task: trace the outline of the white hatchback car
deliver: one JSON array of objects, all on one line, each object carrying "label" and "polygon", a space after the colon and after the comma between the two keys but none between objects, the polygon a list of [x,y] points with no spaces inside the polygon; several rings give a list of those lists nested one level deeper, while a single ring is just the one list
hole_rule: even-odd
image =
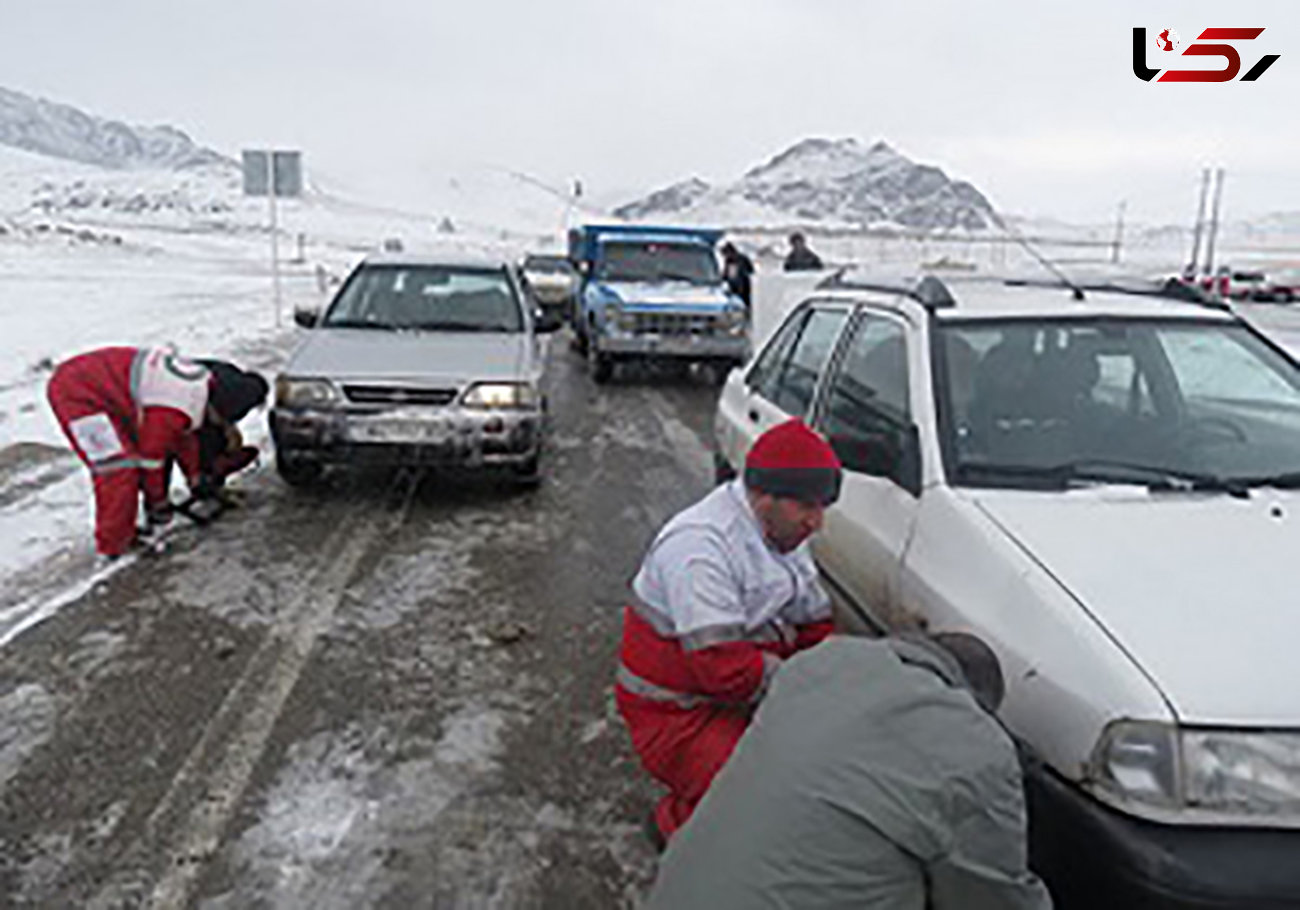
[{"label": "white hatchback car", "polygon": [[1078,299],[1066,289],[973,281],[885,287],[847,272],[828,280],[792,310],[749,365],[730,374],[715,417],[719,477],[733,475],[758,433],[791,416],[802,416],[829,438],[846,468],[841,500],[829,510],[813,549],[842,617],[877,633],[919,616],[933,628],[965,628],[980,634],[1001,658],[1009,689],[1000,717],[1026,750],[1034,861],[1064,907],[1276,908],[1300,906],[1300,608],[1300,388],[1300,369],[1287,354],[1229,310],[1101,289]]}]

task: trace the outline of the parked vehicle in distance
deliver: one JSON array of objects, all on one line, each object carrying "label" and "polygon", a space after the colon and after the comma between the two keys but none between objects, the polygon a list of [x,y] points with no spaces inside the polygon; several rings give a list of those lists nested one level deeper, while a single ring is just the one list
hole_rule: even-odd
[{"label": "parked vehicle in distance", "polygon": [[587,356],[595,382],[606,382],[619,364],[640,360],[706,364],[716,368],[721,376],[748,355],[747,310],[744,302],[727,289],[715,250],[722,231],[699,228],[631,225],[588,225],[570,232],[570,259],[577,264],[582,279],[574,313],[575,345]]},{"label": "parked vehicle in distance", "polygon": [[557,327],[570,317],[579,284],[579,277],[572,263],[562,255],[531,254],[525,257],[520,270],[524,286],[541,310],[547,322]]},{"label": "parked vehicle in distance", "polygon": [[1224,299],[1260,302],[1291,303],[1300,295],[1300,282],[1273,279],[1263,271],[1235,269],[1226,266],[1220,268],[1214,276],[1207,275],[1192,279],[1183,276],[1183,281],[1194,283],[1206,291]]},{"label": "parked vehicle in distance", "polygon": [[501,469],[525,484],[540,481],[547,406],[540,385],[543,362],[531,312],[513,266],[501,261],[447,260],[406,256],[370,257],[355,268],[325,311],[298,310],[294,320],[311,331],[297,347],[277,380],[270,422],[279,474],[292,485],[315,482],[325,467],[367,464],[423,464],[447,467]]},{"label": "parked vehicle in distance", "polygon": [[1087,291],[1080,300],[1061,289],[973,280],[894,285],[849,274],[824,283],[796,305],[749,365],[732,373],[721,394],[715,421],[718,477],[734,476],[755,437],[779,421],[801,416],[827,436],[846,468],[842,491],[812,546],[843,621],[861,631],[876,632],[923,620],[932,628],[972,630],[998,652],[1009,688],[1000,717],[1025,749],[1034,863],[1064,908],[1275,908],[1300,904],[1300,762],[1300,666],[1292,652],[1300,627],[1294,594],[1300,582],[1300,368],[1283,350],[1227,309],[1130,293]]}]

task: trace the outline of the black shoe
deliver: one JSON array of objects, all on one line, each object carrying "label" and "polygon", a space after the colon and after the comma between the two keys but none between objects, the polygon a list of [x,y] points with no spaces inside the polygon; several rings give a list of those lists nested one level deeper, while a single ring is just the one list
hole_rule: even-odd
[{"label": "black shoe", "polygon": [[646,817],[643,826],[643,831],[657,853],[661,853],[666,849],[667,840],[658,825],[653,810]]}]

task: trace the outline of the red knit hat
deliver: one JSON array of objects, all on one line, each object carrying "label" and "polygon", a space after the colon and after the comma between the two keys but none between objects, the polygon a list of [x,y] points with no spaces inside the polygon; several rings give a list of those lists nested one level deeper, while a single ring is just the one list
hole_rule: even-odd
[{"label": "red knit hat", "polygon": [[746,487],[776,496],[829,506],[838,498],[842,476],[841,462],[824,438],[808,427],[802,420],[795,418],[773,427],[760,435],[751,448],[746,459],[744,479]]}]

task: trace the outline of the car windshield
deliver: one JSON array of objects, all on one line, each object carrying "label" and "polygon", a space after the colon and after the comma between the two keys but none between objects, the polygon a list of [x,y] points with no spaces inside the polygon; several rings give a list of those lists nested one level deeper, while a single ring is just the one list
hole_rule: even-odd
[{"label": "car windshield", "polygon": [[520,332],[523,326],[522,313],[505,270],[410,265],[362,265],[350,278],[324,317],[322,325],[327,327],[407,330],[485,332]]},{"label": "car windshield", "polygon": [[1171,487],[1277,485],[1295,486],[1300,480],[1300,369],[1242,324],[1205,320],[1115,319],[955,321],[942,324],[935,336],[936,392],[947,474],[956,485],[1055,486],[1074,481],[1128,482]]},{"label": "car windshield", "polygon": [[602,251],[596,278],[609,281],[682,281],[705,284],[715,284],[721,281],[716,259],[709,248],[697,244],[638,242],[609,242],[602,245]]}]

